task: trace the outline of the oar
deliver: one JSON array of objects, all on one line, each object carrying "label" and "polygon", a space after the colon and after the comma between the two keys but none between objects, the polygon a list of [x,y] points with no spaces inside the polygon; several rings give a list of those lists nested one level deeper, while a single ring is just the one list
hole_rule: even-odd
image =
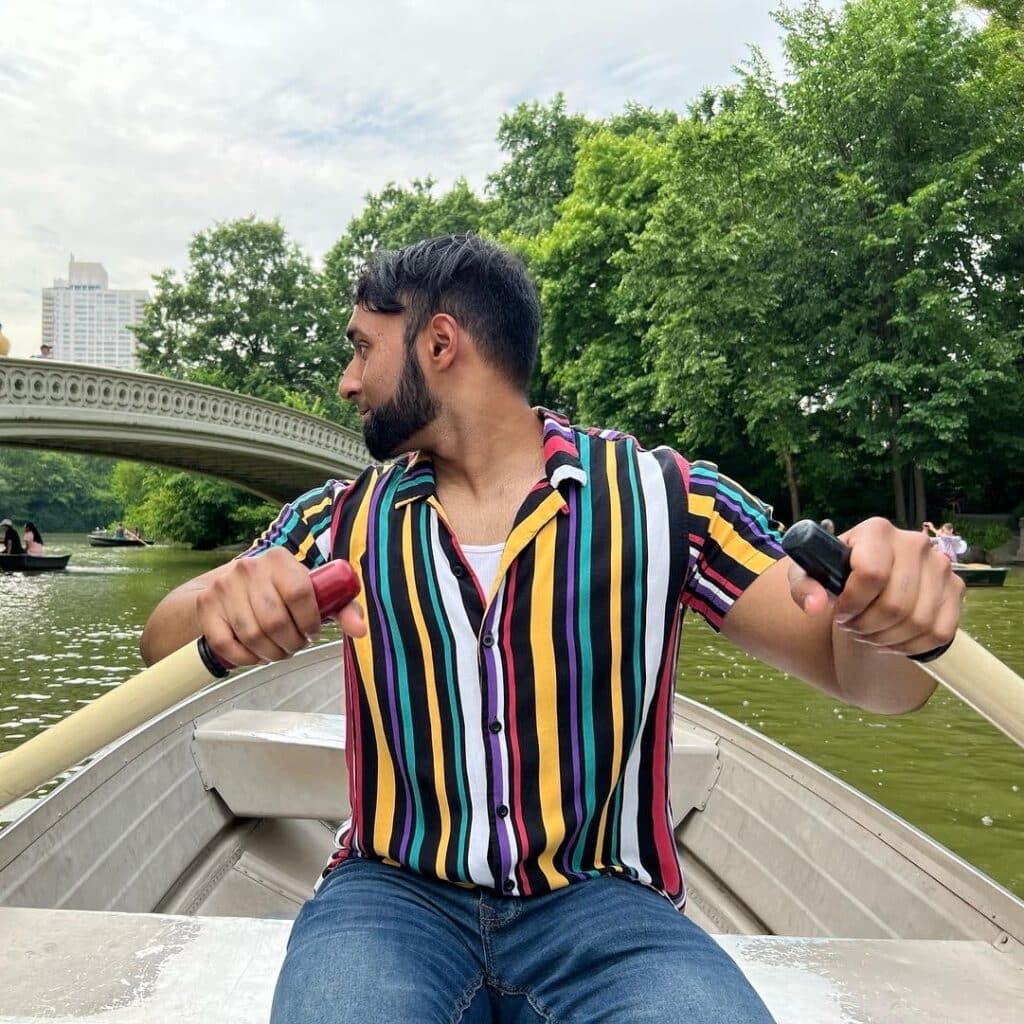
[{"label": "oar", "polygon": [[[965,632],[958,630],[950,647],[934,659],[918,662],[924,670],[1018,744],[1024,748],[1024,680]],[[787,554],[811,576],[834,595],[840,594],[850,573],[850,548],[808,519],[792,525],[783,538],[783,547]]]},{"label": "oar", "polygon": [[[233,666],[222,663],[211,650],[205,637],[200,637],[21,745],[0,759],[0,808],[20,798],[96,751],[219,678],[226,676]],[[360,584],[348,562],[337,560],[311,571],[310,578],[322,616],[326,618],[336,614],[358,594]]]}]

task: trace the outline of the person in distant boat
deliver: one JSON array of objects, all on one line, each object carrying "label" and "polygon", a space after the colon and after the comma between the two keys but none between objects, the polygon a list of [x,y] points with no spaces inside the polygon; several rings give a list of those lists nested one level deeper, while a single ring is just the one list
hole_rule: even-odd
[{"label": "person in distant boat", "polygon": [[968,546],[966,541],[960,536],[956,534],[953,524],[947,522],[937,529],[930,521],[922,522],[921,531],[925,536],[929,536],[932,544],[947,558],[954,564],[958,562],[959,556],[966,552]]},{"label": "person in distant boat", "polygon": [[24,546],[27,554],[32,555],[44,555],[45,551],[43,539],[38,527],[32,521],[27,521],[24,526],[23,533]]},{"label": "person in distant boat", "polygon": [[2,550],[4,554],[20,555],[26,553],[19,534],[11,520],[5,518],[0,523],[0,537],[2,537]]},{"label": "person in distant boat", "polygon": [[242,666],[286,659],[321,631],[309,570],[332,559],[347,559],[361,578],[365,615],[354,601],[341,611],[351,816],[337,832],[337,850],[294,923],[271,1010],[273,1024],[483,1024],[499,1020],[768,1024],[772,1015],[733,961],[682,909],[686,898],[668,796],[680,616],[690,608],[744,650],[845,700],[882,713],[910,712],[926,702],[936,684],[911,657],[932,656],[953,640],[964,586],[922,536],[875,517],[845,532],[853,571],[836,601],[784,556],[771,510],[713,465],[608,429],[577,427],[555,412],[530,407],[527,390],[537,354],[541,310],[535,286],[513,253],[479,237],[452,235],[376,254],[358,275],[347,335],[353,350],[338,389],[358,409],[372,464],[351,482],[330,481],[290,503],[247,553],[171,591],[150,615],[140,645],[149,664],[202,634],[222,660]]},{"label": "person in distant boat", "polygon": [[114,537],[119,538],[126,538],[126,531],[123,523],[118,523],[115,529],[114,533]]}]

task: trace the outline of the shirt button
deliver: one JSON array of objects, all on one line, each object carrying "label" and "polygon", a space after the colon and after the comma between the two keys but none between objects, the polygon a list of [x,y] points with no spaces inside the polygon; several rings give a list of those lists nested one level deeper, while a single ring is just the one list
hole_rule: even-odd
[{"label": "shirt button", "polygon": [[514,881],[510,880],[506,880],[503,884],[503,889],[506,893],[510,893],[514,890],[515,886]]},{"label": "shirt button", "polygon": [[452,572],[455,577],[460,579],[464,574],[464,567],[460,564],[455,564],[452,568]]},{"label": "shirt button", "polygon": [[506,818],[509,812],[509,809],[506,805],[502,804],[496,808],[496,812],[500,818]]},{"label": "shirt button", "polygon": [[502,728],[502,724],[498,721],[492,721],[489,725],[490,731],[495,734],[501,732]]},{"label": "shirt button", "polygon": [[494,646],[495,642],[495,638],[492,634],[488,633],[482,637],[482,643],[484,647],[490,648]]}]

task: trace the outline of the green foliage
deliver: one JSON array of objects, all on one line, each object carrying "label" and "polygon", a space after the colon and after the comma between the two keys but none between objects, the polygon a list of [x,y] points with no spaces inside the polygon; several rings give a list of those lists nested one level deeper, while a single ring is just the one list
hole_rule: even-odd
[{"label": "green foliage", "polygon": [[0,452],[0,518],[9,518],[20,528],[26,520],[36,523],[45,537],[52,532],[83,532],[116,518],[120,508],[111,483],[114,466],[113,460],[59,453],[8,448]]},{"label": "green foliage", "polygon": [[573,190],[561,205],[558,220],[551,229],[526,248],[526,256],[539,281],[545,316],[541,343],[542,369],[568,412],[582,421],[613,426],[650,439],[663,434],[669,408],[656,402],[657,384],[648,357],[639,344],[642,333],[624,321],[625,310],[619,292],[622,256],[643,228],[666,173],[666,149],[654,134],[646,131],[623,135],[604,128],[581,144]]},{"label": "green foliage", "polygon": [[309,396],[305,401],[319,400],[326,416],[344,418],[335,390],[345,363],[344,324],[330,315],[329,282],[314,269],[310,260],[287,236],[279,223],[246,219],[222,223],[196,235],[189,248],[189,264],[180,281],[169,269],[155,276],[155,293],[136,332],[141,367],[148,371],[210,384],[273,401],[283,401],[286,396]]},{"label": "green foliage", "polygon": [[121,462],[114,469],[112,488],[123,506],[122,521],[143,529],[144,535],[186,543],[197,549],[209,549],[219,545],[251,541],[273,518],[278,509],[259,498],[212,478],[140,464]]},{"label": "green foliage", "polygon": [[1010,540],[1013,535],[1012,531],[1003,523],[980,523],[955,517],[952,521],[956,533],[962,537],[970,546],[977,546],[989,551],[1000,547]]},{"label": "green foliage", "polygon": [[[955,497],[969,507],[1013,508],[1024,491],[1024,10],[1019,0],[980,3],[992,16],[967,18],[955,0],[853,0],[837,10],[812,0],[778,12],[786,65],[778,74],[755,49],[732,85],[703,90],[681,114],[631,105],[601,121],[568,111],[564,96],[521,104],[501,119],[496,138],[505,157],[479,197],[463,179],[442,193],[431,178],[372,191],[327,256],[320,274],[278,225],[249,220],[221,224],[195,237],[185,275],[158,274],[156,296],[138,332],[146,368],[226,387],[355,424],[335,390],[346,358],[343,338],[354,277],[371,253],[442,233],[476,231],[498,237],[521,253],[540,287],[545,316],[534,398],[584,420],[628,429],[647,444],[672,443],[689,455],[710,457],[769,499],[849,523],[871,512],[923,519],[906,497],[912,481],[927,490],[916,499],[934,508]],[[208,544],[217,521],[223,534],[262,527],[264,511],[179,473],[125,484],[124,500],[148,494],[138,513]]]},{"label": "green foliage", "polygon": [[[850,443],[859,446],[862,459],[886,458],[897,482],[897,516],[903,518],[899,489],[904,465],[914,464],[943,475],[952,470],[957,449],[968,442],[972,413],[997,389],[1020,384],[1019,306],[1024,265],[1007,244],[1024,226],[1019,168],[1024,155],[1019,124],[1019,76],[995,68],[990,47],[961,23],[953,0],[860,0],[835,16],[813,3],[782,15],[792,78],[782,89],[787,109],[783,138],[800,154],[805,187],[797,224],[803,249],[824,272],[814,276],[823,300],[820,315],[807,326],[833,341],[828,384],[835,412],[845,419]],[[1010,96],[1016,97],[1016,128],[1008,115]]]},{"label": "green foliage", "polygon": [[497,136],[500,147],[508,156],[501,168],[488,178],[488,192],[494,202],[491,221],[493,230],[512,236],[533,237],[554,225],[558,205],[571,191],[579,143],[591,126],[583,115],[567,113],[564,94],[558,93],[547,106],[538,102],[522,103],[500,120]]}]

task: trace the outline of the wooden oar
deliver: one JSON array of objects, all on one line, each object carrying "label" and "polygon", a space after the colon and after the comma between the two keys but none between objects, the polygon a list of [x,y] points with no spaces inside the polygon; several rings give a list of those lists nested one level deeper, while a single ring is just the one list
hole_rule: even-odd
[{"label": "wooden oar", "polygon": [[[200,637],[21,745],[0,759],[0,808],[20,798],[96,751],[219,678],[225,677],[233,666],[221,662],[209,647],[205,637]],[[324,618],[334,615],[355,598],[359,590],[358,581],[349,563],[337,560],[313,570],[310,575],[319,608]]]},{"label": "wooden oar", "polygon": [[[962,630],[958,630],[950,648],[932,660],[918,662],[922,668],[1019,745],[1024,747],[1024,680]],[[783,547],[787,554],[811,576],[834,595],[840,594],[850,573],[850,548],[809,520],[793,524],[783,537]]]}]

